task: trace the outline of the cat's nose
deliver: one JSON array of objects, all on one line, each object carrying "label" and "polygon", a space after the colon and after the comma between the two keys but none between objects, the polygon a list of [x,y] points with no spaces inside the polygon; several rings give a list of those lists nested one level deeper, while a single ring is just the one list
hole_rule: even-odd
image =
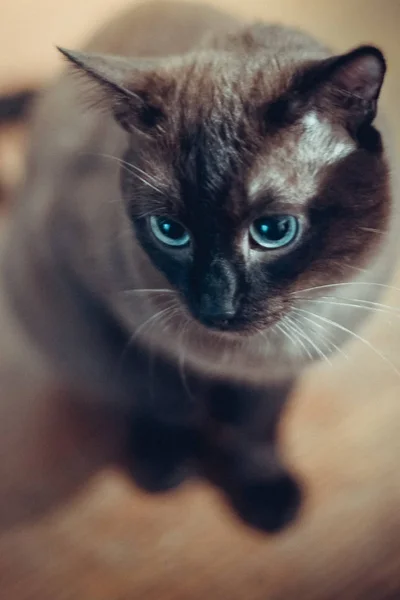
[{"label": "cat's nose", "polygon": [[208,294],[204,294],[201,299],[199,306],[199,315],[200,319],[205,325],[213,328],[224,329],[228,328],[231,322],[236,315],[237,311],[236,303],[232,300],[227,302],[219,302],[212,296]]}]

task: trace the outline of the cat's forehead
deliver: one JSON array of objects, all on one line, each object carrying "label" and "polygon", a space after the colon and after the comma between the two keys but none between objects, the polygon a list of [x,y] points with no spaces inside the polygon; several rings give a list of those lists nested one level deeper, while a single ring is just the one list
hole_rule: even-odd
[{"label": "cat's forehead", "polygon": [[[314,195],[327,168],[342,160],[354,150],[354,143],[344,129],[333,124],[327,116],[315,109],[310,108],[293,123],[269,130],[267,122],[261,124],[261,120],[268,112],[268,106],[285,92],[290,81],[290,67],[283,73],[282,65],[271,64],[266,72],[265,64],[246,65],[234,60],[226,63],[223,70],[220,64],[197,63],[186,69],[186,76],[181,78],[164,132],[164,151],[162,161],[166,175],[177,191],[175,197],[185,202],[200,203],[204,200],[232,205],[232,197],[247,205],[265,193],[302,204]],[[233,187],[241,193],[231,194]],[[263,113],[256,110],[263,106]]]},{"label": "cat's forehead", "polygon": [[181,182],[195,183],[209,192],[217,191],[218,187],[228,187],[233,178],[244,172],[244,166],[252,163],[262,144],[260,133],[260,122],[257,116],[257,109],[261,106],[267,106],[269,101],[277,97],[280,91],[280,83],[276,81],[276,74],[272,66],[268,75],[260,64],[249,64],[229,56],[230,60],[213,62],[210,58],[187,66],[181,73],[177,87],[174,91],[173,100],[167,110],[168,115],[161,145],[173,176],[178,177]]},{"label": "cat's forehead", "polygon": [[168,169],[170,179],[175,182],[181,200],[200,204],[204,200],[215,202],[219,205],[225,204],[227,208],[238,208],[238,203],[246,206],[266,196],[302,206],[314,198],[327,171],[343,160],[355,150],[355,144],[345,130],[331,123],[328,118],[314,110],[309,110],[295,123],[270,134],[266,133],[263,139],[257,138],[256,131],[244,126],[240,131],[234,127],[232,121],[213,123],[206,123],[200,119],[181,132],[175,153],[171,153]]},{"label": "cat's forehead", "polygon": [[211,109],[214,113],[225,112],[226,106],[219,104],[220,100],[225,99],[231,102],[231,109],[236,105],[240,107],[251,101],[258,99],[266,101],[285,89],[290,81],[290,77],[296,70],[296,65],[290,61],[279,61],[274,57],[269,57],[261,53],[255,55],[250,58],[237,53],[228,53],[200,52],[178,60],[169,72],[169,79],[174,82],[175,99],[184,106],[200,111],[204,108],[207,115]]},{"label": "cat's forehead", "polygon": [[191,57],[179,60],[168,72],[168,78],[171,84],[166,107],[172,134],[179,135],[201,124],[210,132],[223,125],[238,129],[246,125],[255,125],[251,118],[259,107],[266,106],[286,91],[296,70],[293,63],[283,64],[274,59],[262,55],[256,55],[250,59],[235,53],[222,53],[204,52],[196,54],[195,58]]}]

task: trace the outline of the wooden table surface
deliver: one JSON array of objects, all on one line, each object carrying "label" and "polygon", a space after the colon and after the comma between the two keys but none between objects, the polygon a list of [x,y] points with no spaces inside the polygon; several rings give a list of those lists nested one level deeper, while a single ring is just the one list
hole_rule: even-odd
[{"label": "wooden table surface", "polygon": [[[238,523],[226,508],[216,492],[198,483],[163,498],[142,497],[119,472],[103,473],[88,484],[81,494],[46,518],[7,533],[0,538],[0,600],[339,600],[400,600],[400,374],[400,322],[396,316],[381,315],[362,333],[376,349],[357,341],[347,349],[351,360],[337,359],[332,367],[322,365],[304,377],[294,396],[282,426],[282,441],[286,456],[307,484],[307,499],[297,524],[279,536],[270,538],[253,533]],[[215,3],[243,14],[297,24],[343,49],[365,42],[379,43],[389,58],[389,72],[384,96],[400,149],[400,121],[398,115],[400,91],[400,0],[221,0]],[[0,41],[0,90],[48,77],[59,66],[52,44],[76,45],[97,23],[126,2],[122,0],[67,0],[1,0]],[[0,148],[9,170],[17,169],[16,148],[6,141]],[[400,269],[391,291],[383,301],[400,307]]]}]

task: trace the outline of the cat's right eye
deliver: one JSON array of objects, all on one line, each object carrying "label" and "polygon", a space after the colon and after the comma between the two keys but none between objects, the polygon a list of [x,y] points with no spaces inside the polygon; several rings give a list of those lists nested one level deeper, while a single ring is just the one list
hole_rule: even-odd
[{"label": "cat's right eye", "polygon": [[291,215],[270,215],[255,220],[251,225],[249,230],[252,240],[260,247],[264,249],[273,250],[289,245],[295,240],[299,233],[300,227],[298,218]]},{"label": "cat's right eye", "polygon": [[168,246],[175,247],[184,247],[188,245],[190,241],[190,234],[183,225],[176,221],[167,217],[161,216],[151,216],[149,221],[151,229],[154,235],[159,241]]}]

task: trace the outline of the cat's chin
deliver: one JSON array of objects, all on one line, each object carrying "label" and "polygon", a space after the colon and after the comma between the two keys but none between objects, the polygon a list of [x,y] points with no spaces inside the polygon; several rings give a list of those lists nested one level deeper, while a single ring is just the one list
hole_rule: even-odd
[{"label": "cat's chin", "polygon": [[215,337],[229,341],[237,342],[245,338],[250,338],[255,334],[247,329],[236,329],[228,330],[230,329],[222,330],[201,326],[208,336]]},{"label": "cat's chin", "polygon": [[195,319],[196,324],[199,326],[203,333],[209,336],[221,338],[228,340],[237,341],[246,338],[250,338],[260,333],[263,329],[257,327],[253,324],[243,323],[233,323],[228,325],[217,327],[219,326],[211,326],[199,320]]}]

